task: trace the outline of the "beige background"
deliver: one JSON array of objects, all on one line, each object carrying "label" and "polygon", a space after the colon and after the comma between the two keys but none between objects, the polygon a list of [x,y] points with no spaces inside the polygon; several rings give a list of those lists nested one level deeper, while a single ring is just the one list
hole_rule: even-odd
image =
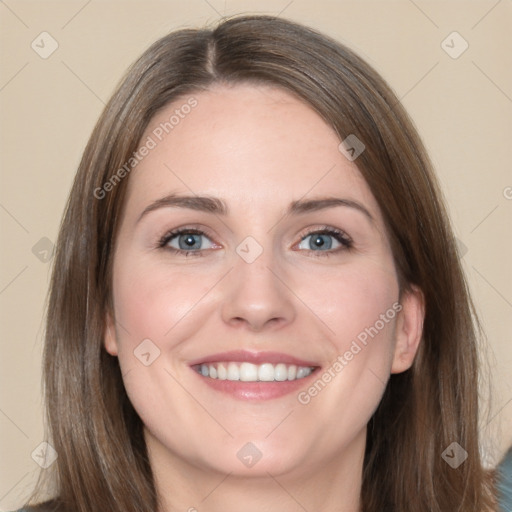
[{"label": "beige background", "polygon": [[[82,151],[103,105],[126,68],[150,43],[174,28],[214,23],[221,16],[244,12],[277,14],[314,26],[348,44],[376,67],[391,84],[419,127],[442,182],[461,248],[462,259],[488,338],[488,356],[493,389],[490,401],[482,401],[488,412],[482,420],[485,458],[492,465],[512,441],[512,316],[511,229],[512,195],[511,151],[512,115],[512,76],[509,57],[512,46],[512,5],[511,1],[433,2],[427,0],[366,2],[285,0],[263,1],[210,0],[134,2],[92,0],[51,2],[8,0],[0,3],[1,45],[0,77],[1,133],[0,221],[2,242],[0,281],[1,326],[0,455],[0,511],[18,507],[31,488],[39,468],[30,455],[43,440],[40,392],[40,361],[44,305],[49,279],[49,262],[44,262],[45,236],[54,243],[65,201]],[[446,53],[441,42],[455,30],[470,46],[456,60]],[[44,30],[60,45],[53,54],[44,60],[30,46]],[[463,43],[452,36],[447,42],[455,52]]]}]

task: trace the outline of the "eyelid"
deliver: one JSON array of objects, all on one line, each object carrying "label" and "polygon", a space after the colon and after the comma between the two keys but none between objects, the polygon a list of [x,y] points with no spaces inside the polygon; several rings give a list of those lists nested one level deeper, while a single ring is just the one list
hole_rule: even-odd
[{"label": "eyelid", "polygon": [[305,238],[310,235],[319,233],[320,234],[328,234],[332,235],[336,234],[341,238],[348,244],[352,244],[353,242],[352,238],[344,231],[338,228],[328,225],[325,225],[318,227],[307,228],[306,232],[301,235],[301,242]]},{"label": "eyelid", "polygon": [[306,232],[302,234],[299,241],[292,247],[298,247],[305,239],[314,234],[322,234],[330,236],[336,239],[340,246],[334,249],[322,250],[317,251],[310,249],[299,249],[299,251],[305,251],[315,257],[329,257],[339,255],[339,254],[352,249],[354,244],[352,238],[347,233],[340,229],[327,225],[323,225],[325,226],[308,228]]},{"label": "eyelid", "polygon": [[186,225],[165,231],[164,234],[159,237],[155,247],[158,248],[167,249],[171,251],[175,251],[178,253],[187,252],[200,253],[206,250],[202,250],[186,251],[167,246],[170,240],[184,233],[190,233],[203,236],[209,239],[214,246],[221,247],[218,243],[214,241],[214,236],[210,234],[208,228],[198,225]]},{"label": "eyelid", "polygon": [[179,232],[195,232],[199,234],[203,234],[209,237],[213,236],[212,232],[210,232],[209,228],[201,224],[197,223],[193,223],[191,224],[187,224],[173,228],[165,230],[161,236],[161,239],[174,233],[175,234]]},{"label": "eyelid", "polygon": [[[223,247],[212,239],[214,238],[206,227],[197,225],[186,225],[166,231],[159,239],[157,244],[157,248],[166,249],[177,254],[187,255],[191,254],[200,255],[215,248],[221,248]],[[303,242],[309,236],[316,234],[323,234],[331,236],[337,240],[342,246],[338,248],[322,251],[315,251],[307,248],[306,251],[318,255],[325,256],[330,255],[352,248],[353,244],[353,240],[347,233],[340,229],[327,225],[306,228],[306,231],[301,234],[299,241],[294,244],[294,247]],[[169,241],[185,233],[189,233],[204,236],[216,247],[205,249],[192,250],[178,249],[167,245]]]}]

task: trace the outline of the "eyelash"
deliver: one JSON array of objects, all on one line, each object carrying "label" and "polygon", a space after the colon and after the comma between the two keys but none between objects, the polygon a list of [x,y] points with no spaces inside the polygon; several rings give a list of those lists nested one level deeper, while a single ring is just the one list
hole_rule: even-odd
[{"label": "eyelash", "polygon": [[[314,234],[323,235],[330,235],[343,246],[333,250],[319,251],[307,250],[314,253],[316,257],[327,257],[344,250],[350,250],[353,246],[353,241],[343,231],[327,226],[310,230],[303,234],[299,243],[309,236]],[[208,234],[201,230],[186,227],[173,230],[168,232],[161,237],[156,248],[167,250],[175,254],[186,256],[190,256],[201,257],[205,255],[206,250],[198,250],[190,251],[173,248],[167,245],[171,240],[180,235],[185,234],[189,234],[202,235],[211,238]]]}]

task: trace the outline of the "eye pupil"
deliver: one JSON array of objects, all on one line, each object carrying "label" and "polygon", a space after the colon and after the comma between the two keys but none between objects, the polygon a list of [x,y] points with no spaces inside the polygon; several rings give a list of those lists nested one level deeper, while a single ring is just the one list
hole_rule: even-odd
[{"label": "eye pupil", "polygon": [[324,241],[321,236],[317,236],[315,240],[315,244],[319,247],[322,247],[325,242]]},{"label": "eye pupil", "polygon": [[326,235],[318,234],[314,237],[312,237],[312,241],[314,245],[314,247],[319,248],[323,248],[330,249],[332,242],[328,241],[330,240],[328,237],[326,241]]},{"label": "eye pupil", "polygon": [[201,245],[200,240],[198,242],[199,235],[192,234],[188,233],[190,234],[183,235],[180,237],[179,242],[180,249],[184,249],[186,250],[192,248],[200,248]]}]

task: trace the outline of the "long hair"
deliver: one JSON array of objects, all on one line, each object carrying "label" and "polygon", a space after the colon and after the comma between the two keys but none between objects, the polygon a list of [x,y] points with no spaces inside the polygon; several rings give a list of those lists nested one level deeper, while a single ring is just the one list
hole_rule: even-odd
[{"label": "long hair", "polygon": [[[313,108],[336,132],[341,142],[352,133],[367,146],[357,160],[358,167],[381,208],[403,292],[413,284],[422,290],[426,309],[422,342],[413,366],[404,373],[391,376],[383,398],[368,426],[361,495],[363,512],[481,512],[492,508],[491,488],[479,454],[477,325],[442,196],[425,150],[413,124],[394,93],[376,71],[345,46],[305,26],[276,17],[250,15],[226,19],[212,29],[181,29],[158,40],[133,64],[107,104],[86,147],[68,201],[57,244],[48,305],[44,359],[44,377],[49,441],[59,454],[54,466],[55,510],[127,512],[156,512],[157,495],[142,433],[142,423],[126,396],[117,359],[109,355],[103,347],[106,313],[112,309],[112,258],[129,175],[100,197],[98,191],[134,154],[149,120],[168,103],[204,90],[213,84],[261,83],[276,86],[296,95]],[[455,443],[468,454],[466,460],[455,469],[443,455]]]}]

